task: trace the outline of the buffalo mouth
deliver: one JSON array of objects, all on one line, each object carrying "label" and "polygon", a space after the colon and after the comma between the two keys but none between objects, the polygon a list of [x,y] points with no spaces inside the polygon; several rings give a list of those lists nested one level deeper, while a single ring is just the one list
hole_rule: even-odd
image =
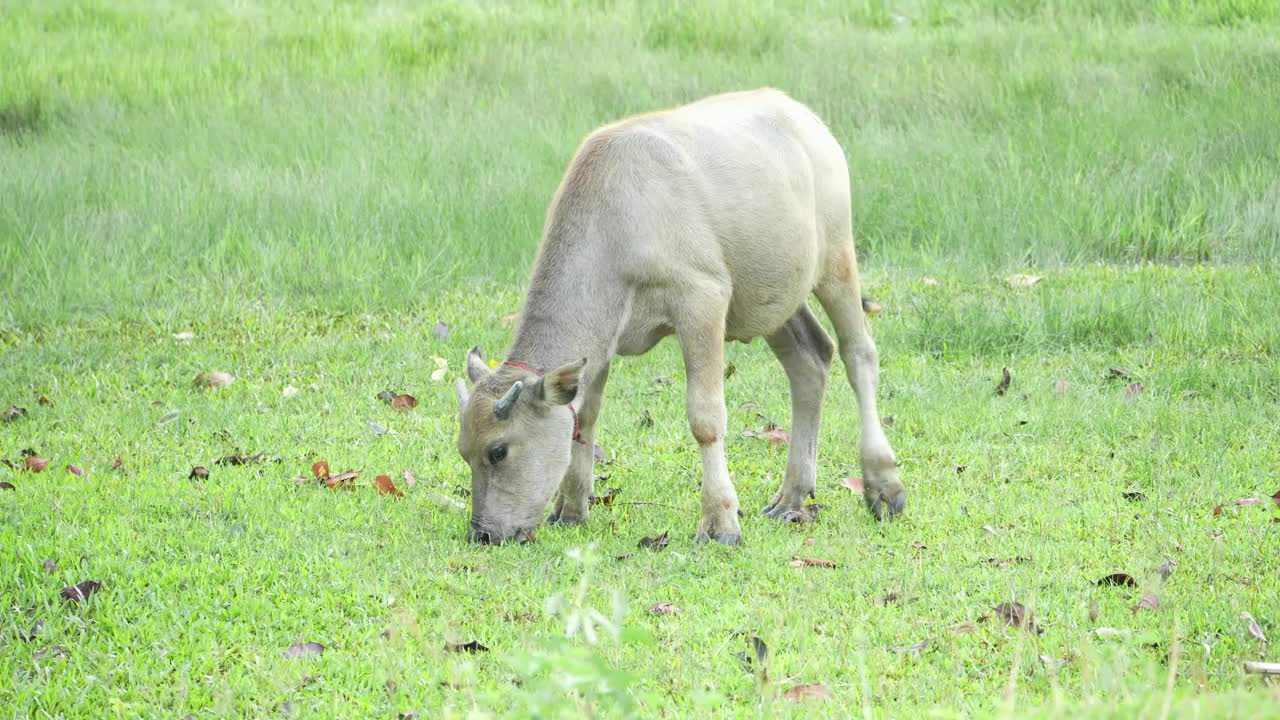
[{"label": "buffalo mouth", "polygon": [[508,543],[514,543],[521,544],[534,542],[536,538],[536,528],[518,529],[506,535],[493,530],[487,529],[482,526],[472,522],[468,530],[468,539],[476,543],[484,545],[500,545]]}]

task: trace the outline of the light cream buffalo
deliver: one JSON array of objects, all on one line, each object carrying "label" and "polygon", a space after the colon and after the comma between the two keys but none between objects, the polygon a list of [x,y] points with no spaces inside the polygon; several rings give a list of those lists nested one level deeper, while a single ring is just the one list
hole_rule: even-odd
[{"label": "light cream buffalo", "polygon": [[726,409],[723,388],[723,344],[763,336],[787,373],[793,422],[785,478],[763,514],[785,519],[815,493],[817,440],[822,406],[835,346],[805,301],[812,292],[831,319],[861,419],[860,451],[867,505],[879,518],[901,512],[907,495],[877,413],[878,356],[862,306],[851,219],[849,170],[841,146],[814,112],[778,90],[762,89],[714,96],[674,109],[631,117],[591,133],[579,148],[552,202],[516,335],[504,363],[491,370],[476,347],[466,356],[471,388],[457,381],[461,425],[457,448],[472,470],[471,539],[489,543],[531,539],[554,495],[550,523],[577,523],[586,520],[593,491],[593,444],[612,358],[643,354],[669,334],[679,338],[687,377],[687,418],[702,457],[701,519],[696,539],[732,544],[741,540],[739,503],[725,459]]}]

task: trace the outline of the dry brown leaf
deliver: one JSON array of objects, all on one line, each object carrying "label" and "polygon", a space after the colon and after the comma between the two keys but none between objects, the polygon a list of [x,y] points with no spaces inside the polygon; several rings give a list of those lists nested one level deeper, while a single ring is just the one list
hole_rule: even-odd
[{"label": "dry brown leaf", "polygon": [[65,587],[60,591],[60,595],[65,599],[74,602],[83,602],[100,589],[101,585],[99,581],[91,580],[87,580],[77,584]]},{"label": "dry brown leaf", "polygon": [[833,568],[838,567],[836,563],[829,560],[804,557],[793,559],[787,564],[791,567],[814,567]]},{"label": "dry brown leaf", "polygon": [[651,549],[656,552],[660,552],[666,548],[669,542],[669,531],[665,531],[656,537],[644,537],[639,542],[639,547],[646,547]]},{"label": "dry brown leaf", "polygon": [[1135,605],[1131,609],[1134,614],[1141,610],[1156,610],[1159,606],[1159,599],[1155,594],[1149,593],[1143,595],[1139,602]]},{"label": "dry brown leaf", "polygon": [[380,475],[375,478],[374,486],[381,495],[390,495],[400,497],[405,494],[396,487],[388,475]]},{"label": "dry brown leaf", "polygon": [[1004,395],[1011,383],[1011,375],[1009,370],[1007,367],[1002,369],[1002,376],[995,390],[995,394],[998,396]]},{"label": "dry brown leaf", "polygon": [[27,413],[25,408],[15,406],[11,406],[0,412],[0,419],[6,422],[10,422],[26,415]]},{"label": "dry brown leaf", "polygon": [[1019,288],[1025,288],[1033,286],[1042,280],[1042,276],[1031,275],[1027,274],[1012,274],[1007,277],[1006,280],[1010,287]]},{"label": "dry brown leaf", "polygon": [[994,608],[996,614],[1007,626],[1023,628],[1034,632],[1038,632],[1033,613],[1025,608],[1021,603],[1014,602],[1012,603],[1002,603]]},{"label": "dry brown leaf", "polygon": [[80,468],[73,464],[67,464],[64,469],[69,473],[77,477],[83,477],[84,471]]},{"label": "dry brown leaf", "polygon": [[335,475],[331,475],[323,479],[326,486],[331,489],[344,488],[350,488],[354,486],[350,482],[359,477],[360,473],[356,471],[348,471]]},{"label": "dry brown leaf", "polygon": [[825,700],[833,698],[832,692],[824,685],[820,683],[812,683],[793,686],[784,691],[783,696],[789,700],[799,702],[811,700]]},{"label": "dry brown leaf", "polygon": [[390,402],[392,409],[400,411],[407,411],[417,406],[418,402],[414,396],[406,394],[394,396]]},{"label": "dry brown leaf", "polygon": [[874,317],[880,314],[883,310],[883,305],[880,303],[863,297],[862,304],[864,312],[867,316]]},{"label": "dry brown leaf", "polygon": [[28,455],[25,460],[26,469],[34,473],[39,473],[45,470],[49,461],[40,457],[32,455]]},{"label": "dry brown leaf", "polygon": [[283,656],[288,659],[293,659],[306,656],[322,654],[326,649],[325,645],[315,642],[299,642],[289,647],[283,652]]},{"label": "dry brown leaf", "polygon": [[42,394],[38,399],[38,404],[41,406],[50,407],[54,406],[54,402],[46,396]]},{"label": "dry brown leaf", "polygon": [[1235,501],[1235,505],[1238,507],[1242,507],[1259,505],[1262,502],[1260,498],[1246,498]]},{"label": "dry brown leaf", "polygon": [[589,500],[589,504],[594,505],[611,505],[618,495],[622,492],[622,488],[608,488],[603,495],[592,495]]},{"label": "dry brown leaf", "polygon": [[210,371],[201,373],[197,376],[194,382],[197,387],[214,389],[223,388],[230,385],[235,381],[235,377],[228,373],[220,371]]},{"label": "dry brown leaf", "polygon": [[1139,585],[1132,576],[1126,573],[1113,573],[1098,580],[1095,584],[1101,586],[1107,585],[1131,587],[1136,587]]},{"label": "dry brown leaf", "polygon": [[786,431],[776,427],[766,430],[758,435],[772,446],[783,446],[789,444],[789,436]]},{"label": "dry brown leaf", "polygon": [[677,606],[669,602],[656,602],[649,610],[650,615],[660,615],[679,614],[683,612],[683,610]]},{"label": "dry brown leaf", "polygon": [[1223,511],[1223,505],[1218,505],[1213,508],[1212,514],[1215,518],[1221,515]]},{"label": "dry brown leaf", "polygon": [[210,474],[208,469],[202,466],[194,466],[189,475],[189,479],[204,479],[208,478]]},{"label": "dry brown leaf", "polygon": [[1126,396],[1130,398],[1136,398],[1144,391],[1144,383],[1136,382],[1126,386],[1125,391]]},{"label": "dry brown leaf", "polygon": [[315,477],[320,480],[324,480],[328,478],[330,474],[330,470],[328,462],[323,460],[317,462],[312,465],[312,471]]}]

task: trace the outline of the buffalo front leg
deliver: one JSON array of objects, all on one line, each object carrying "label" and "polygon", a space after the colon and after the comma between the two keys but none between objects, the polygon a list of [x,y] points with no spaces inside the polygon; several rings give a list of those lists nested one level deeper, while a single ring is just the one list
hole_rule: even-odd
[{"label": "buffalo front leg", "polygon": [[741,538],[738,516],[739,502],[729,476],[725,454],[725,440],[727,420],[723,389],[723,371],[724,319],[727,299],[717,302],[699,303],[690,305],[699,309],[699,316],[677,329],[687,376],[687,414],[691,431],[700,448],[703,473],[701,489],[701,519],[696,542],[701,543],[711,540],[726,544],[737,544]]},{"label": "buffalo front leg", "polygon": [[785,476],[782,486],[762,512],[765,516],[787,520],[802,509],[805,499],[813,496],[816,489],[816,456],[822,405],[834,352],[834,343],[808,307],[804,306],[776,332],[765,339],[783,366],[788,378],[791,403],[792,431]]},{"label": "buffalo front leg", "polygon": [[577,524],[585,521],[588,515],[593,488],[594,449],[597,424],[602,408],[605,388],[609,369],[607,365],[587,382],[583,391],[583,400],[578,412],[580,440],[572,443],[570,464],[560,484],[553,510],[546,522],[560,524]]},{"label": "buffalo front leg", "polygon": [[846,270],[818,286],[815,292],[831,320],[839,342],[839,348],[849,381],[857,396],[861,425],[860,456],[864,479],[864,498],[870,510],[879,518],[892,517],[905,507],[906,489],[898,477],[896,458],[886,437],[879,418],[876,397],[879,381],[878,353],[861,304],[860,285],[851,241],[841,266]]}]

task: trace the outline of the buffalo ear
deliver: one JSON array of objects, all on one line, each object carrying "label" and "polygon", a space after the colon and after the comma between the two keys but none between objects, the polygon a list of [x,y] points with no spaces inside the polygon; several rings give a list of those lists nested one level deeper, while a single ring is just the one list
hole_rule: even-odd
[{"label": "buffalo ear", "polygon": [[479,382],[479,380],[487,376],[489,372],[489,368],[483,357],[482,351],[479,346],[475,346],[466,354],[466,367],[468,376],[473,384]]},{"label": "buffalo ear", "polygon": [[539,396],[547,403],[553,405],[564,405],[573,401],[577,394],[581,378],[587,359],[583,358],[577,361],[551,371],[538,381]]}]

